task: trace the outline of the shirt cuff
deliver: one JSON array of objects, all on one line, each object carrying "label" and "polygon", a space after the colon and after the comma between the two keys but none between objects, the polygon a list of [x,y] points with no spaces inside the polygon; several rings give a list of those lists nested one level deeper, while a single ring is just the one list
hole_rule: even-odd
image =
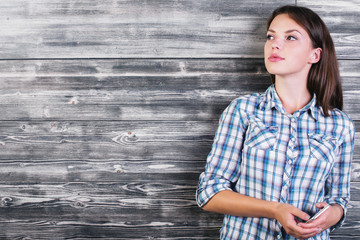
[{"label": "shirt cuff", "polygon": [[336,204],[340,205],[343,209],[343,215],[342,217],[334,226],[330,227],[330,231],[332,232],[336,229],[337,229],[342,226],[345,220],[347,211],[347,201],[342,198],[336,198],[338,199],[330,200],[329,199],[328,204]]},{"label": "shirt cuff", "polygon": [[228,181],[219,179],[213,179],[206,181],[206,184],[202,184],[200,183],[198,188],[196,192],[196,201],[199,207],[203,207],[212,197],[221,191],[228,190],[232,190]]}]

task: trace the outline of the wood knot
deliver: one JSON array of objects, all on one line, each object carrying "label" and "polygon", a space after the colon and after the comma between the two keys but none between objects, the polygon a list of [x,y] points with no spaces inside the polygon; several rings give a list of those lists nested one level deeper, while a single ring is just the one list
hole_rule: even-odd
[{"label": "wood knot", "polygon": [[73,97],[73,99],[72,97],[68,103],[73,105],[78,104],[79,101],[77,97]]},{"label": "wood knot", "polygon": [[117,173],[123,173],[124,172],[120,165],[114,165],[115,171]]},{"label": "wood knot", "polygon": [[75,202],[75,207],[77,208],[81,208],[85,207],[85,204],[80,201],[76,201],[78,202]]},{"label": "wood knot", "polygon": [[11,206],[13,203],[13,199],[10,197],[3,197],[1,200],[1,205],[7,207]]},{"label": "wood knot", "polygon": [[130,144],[137,142],[139,140],[137,136],[133,132],[129,131],[129,132],[120,135],[113,138],[111,139],[115,142],[119,144],[127,145]]}]

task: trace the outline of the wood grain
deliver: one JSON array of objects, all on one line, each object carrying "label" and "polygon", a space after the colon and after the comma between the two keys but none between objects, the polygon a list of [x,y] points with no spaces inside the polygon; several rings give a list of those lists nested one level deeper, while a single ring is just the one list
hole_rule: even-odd
[{"label": "wood grain", "polygon": [[[1,59],[64,58],[164,58],[184,57],[188,58],[221,57],[230,58],[262,56],[262,45],[265,40],[265,30],[264,23],[266,18],[274,8],[274,1],[265,1],[260,4],[248,0],[239,2],[231,0],[220,1],[214,0],[185,0],[181,1],[173,0],[166,1],[116,0],[97,1],[87,0],[64,0],[60,2],[56,2],[49,0],[13,0],[8,2],[0,1],[0,22],[2,29],[0,40],[2,44]],[[276,1],[276,5],[293,4],[293,0]]]},{"label": "wood grain", "polygon": [[[35,119],[60,120],[216,120],[232,99],[245,94],[264,91],[270,83],[269,77],[264,68],[263,59],[218,60],[82,60],[52,61],[46,60],[28,61],[24,63],[20,61],[2,61],[0,67],[3,72],[2,83],[0,87],[0,105],[5,113],[0,116],[0,120],[10,120],[19,119],[24,120]],[[359,73],[353,70],[360,66],[360,61],[356,60],[351,61],[343,60],[339,62],[343,78],[345,110],[355,120],[360,119],[360,111],[359,106],[354,100],[358,96],[359,88],[356,82],[359,77]],[[69,71],[73,64],[73,69]]]},{"label": "wood grain", "polygon": [[[11,237],[28,235],[33,238],[48,236],[43,232],[33,229],[46,230],[47,234],[56,234],[65,238],[71,238],[78,237],[82,238],[91,237],[119,236],[121,238],[143,238],[151,236],[156,238],[187,237],[190,231],[191,236],[196,238],[215,237],[215,229],[221,224],[222,216],[205,212],[198,208],[193,199],[193,194],[195,190],[195,182],[191,180],[177,179],[176,176],[172,179],[155,180],[147,177],[137,181],[122,181],[98,183],[96,181],[90,182],[73,183],[69,182],[49,184],[45,183],[33,184],[3,185],[5,197],[1,199],[2,208],[0,212],[2,216],[1,225],[12,229],[22,225],[23,231],[19,234],[12,230]],[[360,236],[360,231],[355,227],[358,223],[357,217],[359,213],[359,198],[355,198],[350,205],[346,223],[343,228],[335,232],[332,239],[337,239],[344,234],[348,237]],[[360,184],[356,182],[351,190],[357,190]],[[346,234],[349,229],[352,234]],[[5,211],[11,208],[11,212]],[[0,237],[5,236],[3,232]],[[197,216],[194,220],[193,216]]]},{"label": "wood grain", "polygon": [[[31,1],[27,0],[14,0],[10,2],[2,1],[0,5],[2,32],[0,39],[2,46],[0,58],[5,59],[54,58],[171,58],[175,57],[194,58],[219,58],[262,57],[262,45],[265,40],[265,20],[274,8],[282,5],[295,3],[289,0],[274,1],[265,1],[260,4],[252,1],[236,1],[228,0],[224,1],[208,0],[194,1],[190,0],[182,1],[120,1],[110,0],[98,2],[87,0],[78,1],[74,0],[67,0],[59,2],[40,0]],[[333,34],[339,57],[343,59],[351,59],[356,58],[359,51],[358,32],[359,34],[358,19],[359,5],[356,0],[348,1],[319,1],[315,2],[302,0],[297,4],[311,7],[321,15]]]}]

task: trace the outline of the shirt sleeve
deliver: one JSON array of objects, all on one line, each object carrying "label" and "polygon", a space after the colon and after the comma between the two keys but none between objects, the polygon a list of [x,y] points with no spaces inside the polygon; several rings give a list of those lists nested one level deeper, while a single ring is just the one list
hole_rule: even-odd
[{"label": "shirt sleeve", "polygon": [[350,199],[350,183],[351,165],[354,147],[354,137],[355,133],[353,121],[349,120],[347,130],[343,136],[338,151],[337,155],[338,157],[330,174],[326,182],[326,186],[327,192],[326,199],[329,204],[338,204],[343,208],[344,212],[342,219],[335,225],[331,227],[331,231],[333,231],[337,228],[343,225],[345,218],[347,210],[347,205]]},{"label": "shirt sleeve", "polygon": [[243,141],[243,136],[246,129],[244,121],[248,121],[240,113],[240,100],[234,100],[225,110],[221,116],[212,147],[211,151],[208,156],[205,171],[199,176],[199,185],[196,194],[197,203],[201,208],[217,193],[224,190],[231,190],[234,182],[238,180],[241,158],[241,152]]}]

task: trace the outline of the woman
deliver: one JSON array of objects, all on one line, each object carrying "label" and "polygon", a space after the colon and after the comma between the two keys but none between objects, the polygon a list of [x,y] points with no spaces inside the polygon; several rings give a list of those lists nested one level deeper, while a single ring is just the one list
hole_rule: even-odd
[{"label": "woman", "polygon": [[[341,225],[344,220],[350,193],[350,169],[354,140],[354,126],[350,118],[342,111],[342,92],[334,45],[327,28],[319,16],[308,8],[292,6],[284,6],[275,10],[269,18],[267,24],[267,39],[264,49],[265,65],[272,78],[273,83],[264,94],[253,94],[235,99],[222,114],[211,151],[208,157],[205,171],[201,174],[197,195],[197,204],[206,210],[225,214],[221,235],[221,239],[329,239],[330,231]],[[330,203],[330,207],[317,219],[306,223],[309,218]]]}]

